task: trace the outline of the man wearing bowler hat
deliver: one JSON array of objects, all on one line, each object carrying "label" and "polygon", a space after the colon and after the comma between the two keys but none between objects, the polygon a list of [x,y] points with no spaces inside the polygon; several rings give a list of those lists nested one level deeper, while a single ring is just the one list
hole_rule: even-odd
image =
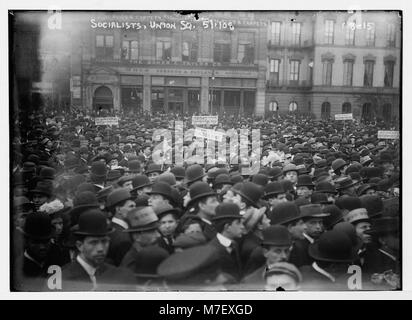
[{"label": "man wearing bowler hat", "polygon": [[351,290],[348,286],[348,279],[352,274],[348,274],[348,269],[358,258],[356,253],[356,249],[348,236],[344,231],[336,230],[330,230],[321,235],[317,241],[309,246],[308,251],[313,261],[310,265],[305,265],[300,269],[303,279],[301,289],[305,291],[324,291]]},{"label": "man wearing bowler hat", "polygon": [[349,177],[345,176],[339,178],[335,180],[336,189],[338,190],[340,196],[351,196],[356,197],[357,195],[355,187],[356,183],[352,181],[353,180]]},{"label": "man wearing bowler hat", "polygon": [[270,182],[265,186],[264,190],[264,194],[261,199],[268,201],[270,205],[270,210],[273,210],[277,205],[282,203],[287,202],[286,194],[282,186],[279,182]]},{"label": "man wearing bowler hat", "polygon": [[261,245],[261,251],[265,260],[264,264],[243,279],[241,289],[254,290],[260,290],[264,289],[265,281],[264,277],[266,270],[270,269],[273,264],[280,262],[287,262],[289,259],[290,252],[292,248],[292,238],[286,227],[279,225],[273,225],[261,231],[263,232],[263,239]]},{"label": "man wearing bowler hat", "polygon": [[105,262],[109,247],[110,239],[109,234],[115,230],[107,222],[105,215],[99,209],[92,209],[83,213],[79,218],[79,223],[72,229],[73,233],[76,237],[76,246],[79,253],[74,261],[64,267],[62,271],[62,291],[86,291],[133,290],[137,281],[129,270],[121,268],[117,268]]},{"label": "man wearing bowler hat", "polygon": [[244,234],[245,230],[239,208],[235,203],[221,203],[216,208],[216,213],[212,220],[214,226],[217,232],[216,237],[211,240],[208,245],[214,248],[218,257],[217,266],[221,271],[230,275],[238,281],[241,279],[242,269],[238,244],[236,240],[240,239]]},{"label": "man wearing bowler hat", "polygon": [[305,232],[303,233],[304,239],[298,240],[295,243],[292,251],[290,257],[290,262],[298,267],[311,264],[313,260],[308,253],[308,249],[309,245],[315,242],[320,236],[324,231],[323,218],[329,216],[329,213],[323,213],[321,205],[317,204],[310,204],[306,205],[300,206],[301,217],[304,222],[306,226]]},{"label": "man wearing bowler hat", "polygon": [[168,183],[161,181],[154,183],[151,191],[146,193],[149,195],[149,205],[155,209],[155,208],[164,206],[170,204],[174,201],[172,194],[172,187]]},{"label": "man wearing bowler hat", "polygon": [[111,240],[108,253],[108,259],[111,259],[114,265],[118,266],[131,245],[131,240],[129,236],[122,231],[129,229],[129,225],[127,220],[128,212],[136,207],[136,206],[128,189],[120,188],[121,189],[116,189],[109,194],[106,201],[106,205],[109,211],[112,213],[113,217],[111,221],[114,229],[114,232],[109,235]]},{"label": "man wearing bowler hat", "polygon": [[312,194],[314,187],[314,185],[310,176],[305,174],[303,175],[299,175],[297,182],[296,187],[297,198],[302,198],[309,199]]},{"label": "man wearing bowler hat", "polygon": [[183,225],[187,225],[191,222],[200,224],[203,233],[206,239],[209,240],[213,239],[216,235],[216,231],[212,223],[212,219],[215,215],[215,210],[219,203],[217,195],[211,187],[206,183],[206,182],[198,181],[191,185],[189,191],[190,199],[187,205],[187,208],[191,208],[184,215],[180,220],[178,230],[181,230]]}]

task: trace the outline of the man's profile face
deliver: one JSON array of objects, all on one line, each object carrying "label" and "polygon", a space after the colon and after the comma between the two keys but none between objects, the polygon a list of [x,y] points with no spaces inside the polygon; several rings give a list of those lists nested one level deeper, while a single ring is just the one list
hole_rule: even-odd
[{"label": "man's profile face", "polygon": [[82,241],[77,241],[76,244],[78,250],[81,257],[92,266],[97,267],[103,264],[105,260],[108,251],[110,240],[109,236],[98,237],[88,236]]}]

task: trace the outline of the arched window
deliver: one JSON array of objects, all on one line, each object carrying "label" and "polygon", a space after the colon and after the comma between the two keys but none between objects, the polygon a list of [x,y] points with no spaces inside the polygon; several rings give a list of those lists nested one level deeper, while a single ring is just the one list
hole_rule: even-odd
[{"label": "arched window", "polygon": [[289,105],[289,111],[292,112],[296,111],[298,107],[297,103],[294,101],[292,101]]},{"label": "arched window", "polygon": [[329,119],[330,117],[330,103],[328,102],[324,102],[321,107],[321,118],[324,119]]},{"label": "arched window", "polygon": [[278,103],[275,101],[273,101],[269,103],[269,111],[274,112],[278,111]]},{"label": "arched window", "polygon": [[351,106],[352,105],[348,102],[344,102],[346,103],[343,103],[342,108],[342,112],[343,114],[348,113],[352,113]]}]

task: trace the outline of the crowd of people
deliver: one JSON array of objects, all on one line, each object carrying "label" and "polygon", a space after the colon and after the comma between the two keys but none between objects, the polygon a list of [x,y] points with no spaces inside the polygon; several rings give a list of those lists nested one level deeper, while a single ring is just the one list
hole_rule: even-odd
[{"label": "crowd of people", "polygon": [[[239,154],[239,143],[229,143],[225,153],[198,153],[206,141],[195,136],[190,117],[167,114],[119,115],[118,126],[96,126],[93,115],[78,110],[66,113],[50,112],[22,113],[16,118],[11,143],[11,207],[12,291],[88,291],[251,290],[255,291],[272,290],[392,290],[401,288],[400,214],[400,145],[397,139],[378,139],[377,130],[394,130],[383,122],[361,123],[354,121],[323,121],[295,115],[281,115],[271,118],[220,116],[217,126],[208,128],[224,132],[238,132],[242,129],[260,130],[260,140],[256,146],[249,136],[249,154]],[[162,151],[153,134],[158,129],[175,129],[175,121],[182,121],[184,135],[165,138]],[[176,153],[184,154],[181,162],[174,161]],[[245,169],[257,163],[259,168],[254,172]],[[217,151],[217,143],[205,144]]]}]

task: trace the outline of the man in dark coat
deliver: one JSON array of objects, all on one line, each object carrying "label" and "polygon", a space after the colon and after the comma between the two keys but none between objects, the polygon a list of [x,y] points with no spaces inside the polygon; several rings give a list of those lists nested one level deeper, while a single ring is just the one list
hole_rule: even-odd
[{"label": "man in dark coat", "polygon": [[304,239],[297,240],[294,244],[290,257],[290,263],[294,264],[295,266],[300,267],[304,265],[309,265],[313,262],[313,258],[309,255],[308,250],[309,245],[315,242],[320,236],[324,231],[323,218],[330,215],[327,213],[323,213],[322,210],[321,205],[317,204],[308,204],[300,207],[301,216],[306,226],[306,231],[303,233]]},{"label": "man in dark coat", "polygon": [[223,272],[228,274],[238,281],[240,280],[242,273],[242,269],[238,245],[235,240],[241,238],[245,232],[245,228],[242,221],[242,218],[239,207],[233,203],[222,203],[216,207],[216,214],[212,221],[217,232],[216,237],[211,240],[208,244],[214,248],[218,257],[216,267]]},{"label": "man in dark coat", "polygon": [[135,290],[136,284],[136,279],[129,270],[121,268],[117,268],[105,262],[110,242],[109,234],[113,232],[113,228],[108,226],[105,215],[99,209],[92,209],[85,212],[80,216],[78,225],[74,227],[73,232],[77,238],[76,242],[76,246],[79,252],[76,259],[62,269],[62,291],[84,291]]}]

